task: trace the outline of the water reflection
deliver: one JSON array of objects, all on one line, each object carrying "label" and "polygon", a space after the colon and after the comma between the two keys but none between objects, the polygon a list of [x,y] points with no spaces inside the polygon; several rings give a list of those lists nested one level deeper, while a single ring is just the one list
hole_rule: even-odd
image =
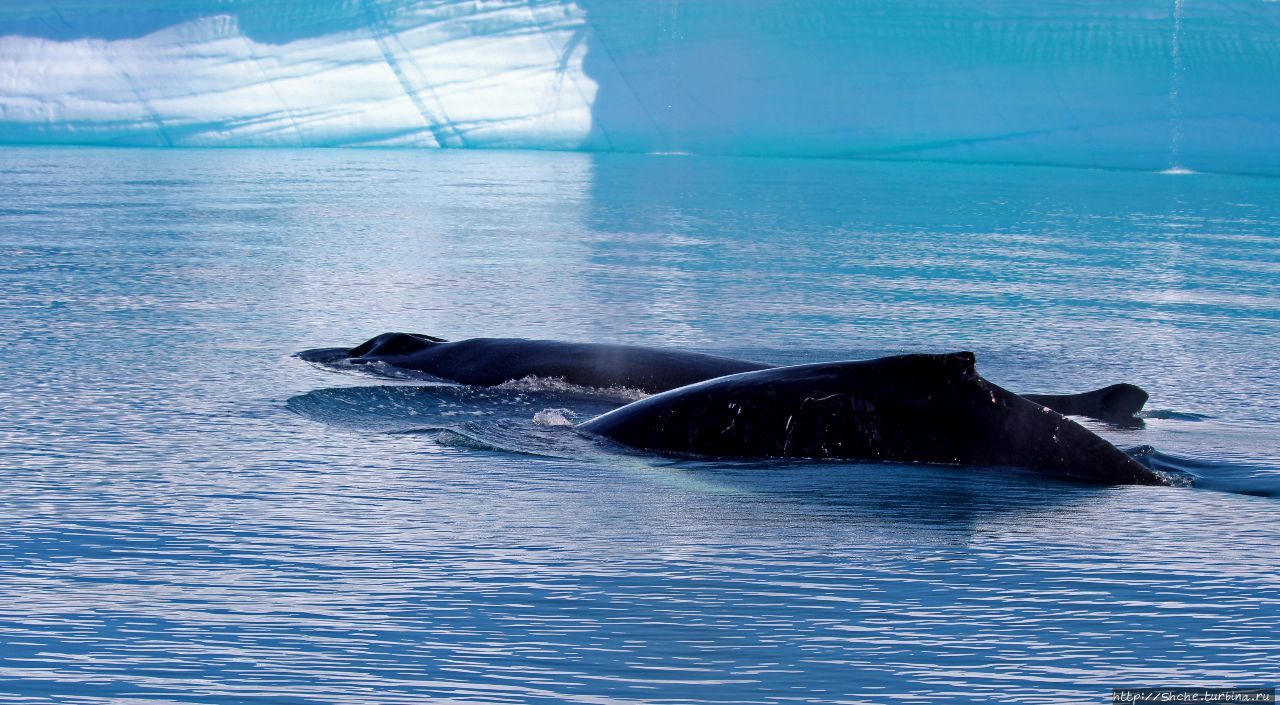
[{"label": "water reflection", "polygon": [[[1054,393],[1134,380],[1153,392],[1144,429],[1098,429],[1121,445],[1140,445],[1254,478],[1275,475],[1276,310],[1276,184],[1265,180],[1058,171],[564,155],[253,151],[5,150],[0,219],[0,312],[12,333],[2,351],[0,505],[0,700],[17,703],[222,702],[788,702],[800,694],[815,702],[1024,702],[1033,687],[1045,703],[1094,701],[1116,683],[1240,684],[1280,681],[1276,499],[1172,488],[1090,488],[943,468],[675,463],[628,457],[532,457],[444,444],[374,426],[321,424],[290,411],[290,400],[412,405],[399,392],[304,365],[291,352],[403,329],[445,336],[518,335],[682,346],[775,362],[973,347],[984,375],[1006,386]],[[490,430],[505,443],[524,428],[499,424]]]}]

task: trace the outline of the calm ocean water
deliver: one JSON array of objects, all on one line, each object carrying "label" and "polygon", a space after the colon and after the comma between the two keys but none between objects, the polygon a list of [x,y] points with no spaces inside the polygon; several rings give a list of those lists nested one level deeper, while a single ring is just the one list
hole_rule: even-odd
[{"label": "calm ocean water", "polygon": [[[1280,196],[1280,180],[1057,169],[492,152],[0,149],[0,370],[0,703],[658,703],[1109,702],[1110,686],[1280,684]],[[1019,391],[1061,392],[1130,380],[1152,392],[1143,428],[1091,427],[1123,446],[1152,445],[1162,461],[1197,477],[1192,488],[1085,487],[975,469],[843,464],[723,464],[553,452],[568,432],[531,423],[555,394],[509,390],[448,434],[411,432],[441,425],[440,395],[407,382],[323,371],[289,356],[302,348],[355,343],[389,329],[451,337],[516,336],[666,345],[782,363],[971,348],[985,377]]]}]

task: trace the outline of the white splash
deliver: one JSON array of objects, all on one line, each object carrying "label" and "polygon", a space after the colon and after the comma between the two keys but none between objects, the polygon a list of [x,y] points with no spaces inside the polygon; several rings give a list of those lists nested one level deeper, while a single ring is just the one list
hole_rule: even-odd
[{"label": "white splash", "polygon": [[550,408],[535,413],[533,421],[536,425],[557,427],[558,426],[573,426],[575,415],[571,410],[564,408]]},{"label": "white splash", "polygon": [[496,386],[495,389],[523,392],[550,392],[564,394],[573,394],[629,401],[633,401],[647,397],[647,393],[642,390],[621,386],[613,386],[605,388],[589,387],[570,383],[561,378],[556,378],[533,376],[528,376],[521,379],[507,382]]}]

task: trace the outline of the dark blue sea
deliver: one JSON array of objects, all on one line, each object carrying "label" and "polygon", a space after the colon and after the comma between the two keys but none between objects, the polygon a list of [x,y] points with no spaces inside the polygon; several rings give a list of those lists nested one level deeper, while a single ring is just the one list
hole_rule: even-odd
[{"label": "dark blue sea", "polygon": [[[1280,676],[1280,180],[1234,176],[937,164],[536,153],[324,150],[1,149],[0,162],[0,704],[796,703],[1103,703],[1114,686],[1276,686]],[[623,401],[542,381],[480,392],[413,379],[320,369],[290,355],[308,347],[349,346],[391,329],[449,337],[533,337],[667,346],[782,363],[972,349],[984,377],[1019,392],[1073,392],[1127,380],[1151,392],[1141,425],[1085,424],[1187,481],[1180,487],[1088,487],[991,468],[829,463],[715,463],[590,451],[566,425]]]}]

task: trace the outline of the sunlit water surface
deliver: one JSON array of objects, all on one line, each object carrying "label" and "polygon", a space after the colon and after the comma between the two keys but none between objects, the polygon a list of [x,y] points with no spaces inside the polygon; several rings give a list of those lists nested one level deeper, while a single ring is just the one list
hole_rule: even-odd
[{"label": "sunlit water surface", "polygon": [[[1280,685],[1280,356],[1280,181],[1237,177],[989,167],[544,154],[365,151],[174,151],[7,149],[0,151],[0,409],[0,703],[659,703],[1108,702],[1111,685]],[[1116,381],[1138,382],[1152,393],[1143,428],[1092,427],[1123,446],[1147,445],[1197,479],[1193,488],[1085,487],[988,470],[843,464],[697,463],[618,455],[516,454],[528,433],[553,452],[569,430],[532,423],[547,392],[512,390],[459,425],[488,422],[489,443],[413,420],[433,410],[414,383],[323,371],[289,356],[300,348],[353,344],[388,329],[451,337],[516,336],[665,345],[784,363],[918,351],[975,350],[984,376],[1018,391],[1078,391]]]}]

